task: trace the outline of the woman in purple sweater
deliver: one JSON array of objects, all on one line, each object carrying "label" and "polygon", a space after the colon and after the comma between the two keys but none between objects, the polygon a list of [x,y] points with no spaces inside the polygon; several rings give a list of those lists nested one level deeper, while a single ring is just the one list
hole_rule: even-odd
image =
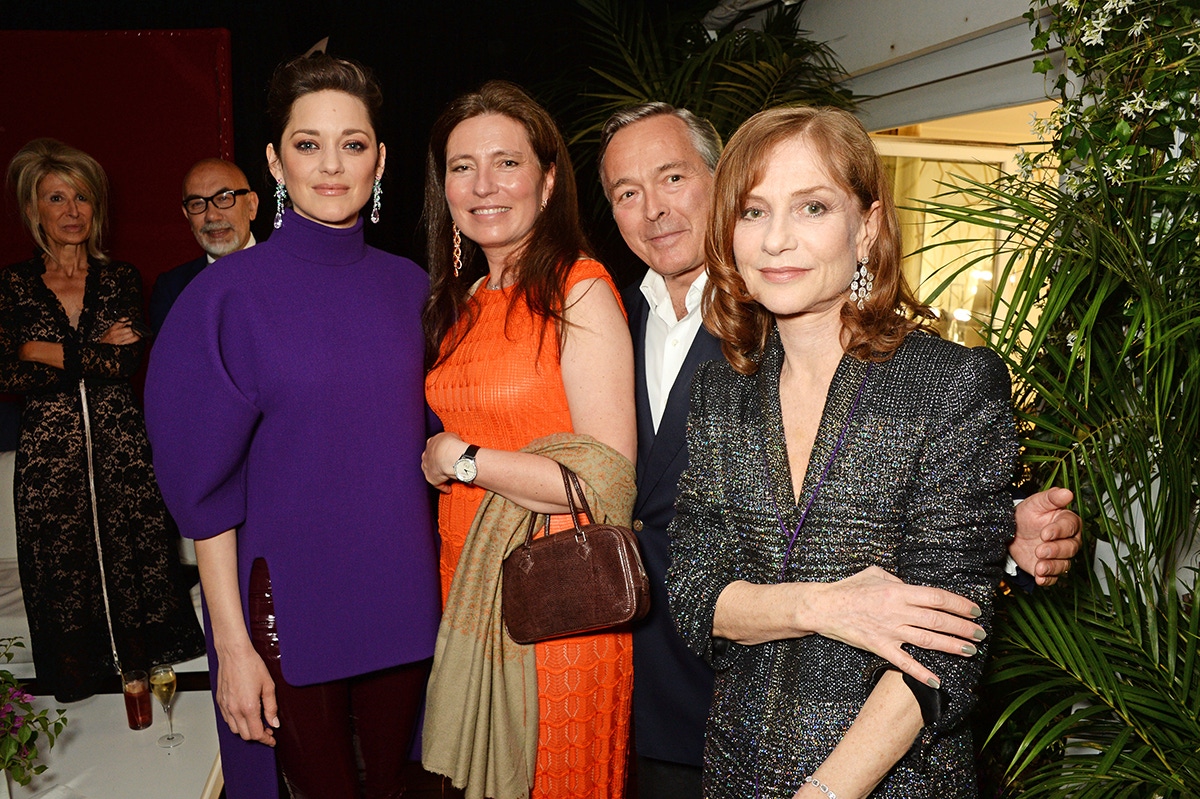
[{"label": "woman in purple sweater", "polygon": [[360,211],[370,200],[372,221],[378,220],[378,189],[386,152],[376,135],[381,93],[369,74],[356,64],[319,54],[282,65],[269,86],[268,110],[273,128],[266,155],[277,186],[276,230],[267,242],[222,259],[198,276],[176,303],[154,348],[147,381],[146,410],[161,490],[184,535],[195,539],[209,623],[210,658],[228,799],[258,799],[275,796],[274,754],[294,796],[336,799],[360,796],[353,742],[358,741],[365,766],[366,797],[397,797],[436,632],[439,609],[436,551],[420,458],[425,438],[420,310],[428,290],[426,274],[412,262],[365,246]]}]

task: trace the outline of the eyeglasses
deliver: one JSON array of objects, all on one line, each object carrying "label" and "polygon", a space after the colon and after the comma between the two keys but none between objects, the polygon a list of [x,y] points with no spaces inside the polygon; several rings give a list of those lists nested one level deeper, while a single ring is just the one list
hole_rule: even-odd
[{"label": "eyeglasses", "polygon": [[250,193],[249,187],[235,190],[223,190],[208,197],[191,197],[183,200],[183,206],[189,215],[197,215],[205,212],[210,201],[217,209],[228,209],[235,205],[237,197]]}]

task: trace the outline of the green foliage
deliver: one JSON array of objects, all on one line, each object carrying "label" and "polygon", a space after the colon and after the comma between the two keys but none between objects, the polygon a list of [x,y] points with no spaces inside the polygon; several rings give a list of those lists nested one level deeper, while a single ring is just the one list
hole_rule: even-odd
[{"label": "green foliage", "polygon": [[[32,706],[33,697],[21,689],[11,672],[0,668],[0,769],[7,772],[16,783],[27,786],[33,776],[44,772],[47,766],[37,763],[39,738],[44,737],[48,747],[52,748],[57,737],[67,724],[63,709],[57,709],[55,718],[50,718],[48,710],[35,711]],[[18,637],[0,638],[0,656],[7,665],[14,658],[13,648],[24,648],[24,644]]]},{"label": "green foliage", "polygon": [[[748,118],[763,109],[781,105],[831,105],[844,108],[853,107],[852,95],[837,84],[844,74],[829,46],[807,39],[798,26],[803,2],[788,6],[777,4],[752,27],[740,27],[742,18],[710,37],[700,21],[713,6],[711,0],[675,0],[669,3],[649,3],[644,0],[576,0],[587,35],[587,47],[580,60],[587,66],[585,75],[565,74],[545,88],[558,117],[571,126],[564,130],[572,149],[572,156],[581,173],[591,176],[601,129],[610,114],[629,105],[660,100],[706,117],[725,140]],[[596,220],[609,217],[608,201],[596,191],[594,178],[579,181]]]},{"label": "green foliage", "polygon": [[580,113],[571,135],[573,140],[595,140],[605,119],[623,106],[655,100],[686,108],[710,120],[725,139],[748,117],[771,106],[801,104],[851,106],[850,94],[836,85],[843,73],[830,47],[806,38],[799,29],[799,17],[803,4],[774,6],[763,18],[761,28],[740,27],[735,23],[711,36],[700,23],[703,12],[713,7],[711,2],[676,3],[664,11],[652,12],[642,0],[577,0],[592,36],[591,65],[594,80],[580,93]]},{"label": "green foliage", "polygon": [[[929,210],[953,225],[960,220],[987,226],[996,234],[969,264],[996,265],[1001,285],[1012,284],[1008,299],[996,298],[988,340],[1010,363],[1030,476],[1074,489],[1085,524],[1087,561],[1099,553],[1105,566],[1077,569],[1064,589],[1043,591],[1010,604],[988,690],[1010,692],[988,746],[1004,751],[1010,791],[1031,797],[1200,797],[1200,691],[1195,556],[1200,497],[1200,187],[1196,165],[1197,107],[1200,103],[1200,71],[1192,74],[1200,44],[1193,1],[1139,2],[1132,0],[1033,0],[1034,46],[1045,51],[1034,71],[1047,71],[1060,45],[1069,70],[1054,85],[1060,106],[1041,130],[1049,149],[1024,158],[1022,174],[958,187],[972,200],[967,209],[934,202]],[[1058,175],[1057,186],[1034,178],[1036,170]]]}]

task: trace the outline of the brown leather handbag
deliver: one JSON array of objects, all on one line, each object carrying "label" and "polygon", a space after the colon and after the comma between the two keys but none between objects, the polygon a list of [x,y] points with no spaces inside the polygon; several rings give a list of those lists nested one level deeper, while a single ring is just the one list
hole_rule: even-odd
[{"label": "brown leather handbag", "polygon": [[559,463],[575,529],[549,534],[549,515],[545,517],[545,535],[535,538],[538,514],[532,516],[525,541],[506,557],[502,566],[502,615],[510,638],[523,644],[611,627],[643,617],[650,607],[649,584],[635,536],[629,528],[600,524],[581,524],[575,500],[576,493],[589,520],[593,517],[576,474]]}]

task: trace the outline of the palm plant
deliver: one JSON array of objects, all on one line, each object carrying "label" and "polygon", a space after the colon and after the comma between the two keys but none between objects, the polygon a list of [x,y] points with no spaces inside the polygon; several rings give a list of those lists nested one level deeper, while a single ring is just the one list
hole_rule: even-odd
[{"label": "palm plant", "polygon": [[[995,235],[965,267],[999,264],[999,284],[1013,289],[996,299],[987,339],[1011,365],[1029,475],[1042,483],[1064,484],[1076,491],[1094,569],[1078,568],[1064,587],[1009,602],[989,688],[1007,692],[1007,703],[992,731],[989,747],[1003,748],[1008,789],[1023,796],[1200,797],[1200,613],[1195,602],[1195,550],[1200,498],[1200,182],[1197,177],[1196,110],[1200,103],[1199,32],[1190,0],[1035,0],[1029,17],[1037,26],[1036,47],[1062,46],[1072,77],[1059,76],[1055,91],[1061,103],[1047,126],[1049,150],[1025,159],[1026,172],[988,184],[968,182],[955,188],[972,199],[967,209],[935,201],[927,210],[952,226],[959,221],[988,226]],[[1061,176],[1057,186],[1033,178],[1034,169],[1049,169]],[[1048,73],[1051,61],[1044,57],[1036,68]]]},{"label": "palm plant", "polygon": [[[585,169],[593,163],[603,122],[617,109],[642,102],[662,101],[688,109],[710,120],[724,140],[751,115],[771,106],[805,104],[853,107],[852,94],[837,85],[844,73],[829,46],[808,39],[798,27],[803,2],[787,5],[777,3],[747,26],[749,13],[711,35],[701,22],[714,0],[676,0],[649,4],[646,0],[576,0],[586,35],[584,52],[576,59],[586,67],[582,72],[567,72],[545,85],[543,94],[564,123],[575,163]],[[580,180],[582,196],[596,224],[611,227],[608,203],[594,180]]]},{"label": "palm plant", "polygon": [[579,94],[581,105],[572,130],[572,142],[596,140],[603,122],[612,112],[631,104],[656,100],[689,109],[711,121],[723,137],[728,137],[745,119],[763,109],[780,105],[814,104],[850,107],[851,95],[836,84],[843,72],[829,46],[806,38],[798,25],[803,3],[772,5],[756,27],[743,26],[743,18],[710,35],[701,23],[703,12],[713,6],[713,0],[680,2],[653,11],[641,0],[577,0],[591,37],[589,68],[592,78]]}]

